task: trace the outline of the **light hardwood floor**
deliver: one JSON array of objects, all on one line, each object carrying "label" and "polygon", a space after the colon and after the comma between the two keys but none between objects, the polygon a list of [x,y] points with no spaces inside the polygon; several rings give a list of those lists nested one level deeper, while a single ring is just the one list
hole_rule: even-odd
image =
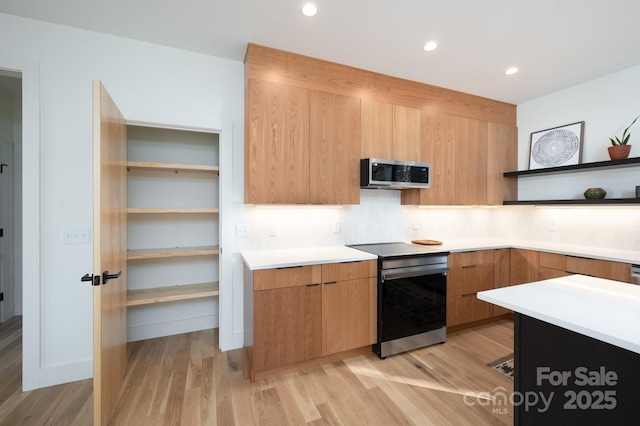
[{"label": "light hardwood floor", "polygon": [[[492,394],[499,390],[509,395],[513,389],[513,380],[485,366],[490,362],[513,352],[513,323],[507,319],[450,334],[446,343],[379,360],[375,355],[368,355],[250,383],[243,350],[223,352],[217,351],[217,333],[211,330],[142,341],[129,344],[129,365],[123,389],[114,412],[112,425],[216,425],[239,425],[393,425],[397,424],[438,425],[489,425],[513,424],[513,411],[511,406],[492,405],[490,400],[465,395]],[[0,326],[0,425],[90,425],[92,420],[92,379],[26,392],[20,392],[21,321],[17,319]]]}]

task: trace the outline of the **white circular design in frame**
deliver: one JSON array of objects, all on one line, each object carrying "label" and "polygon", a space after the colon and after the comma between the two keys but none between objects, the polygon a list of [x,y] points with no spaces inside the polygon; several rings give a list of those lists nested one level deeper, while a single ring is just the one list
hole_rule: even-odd
[{"label": "white circular design in frame", "polygon": [[530,169],[538,169],[542,168],[555,167],[580,163],[581,146],[583,133],[584,122],[580,122],[532,133],[531,136]]}]

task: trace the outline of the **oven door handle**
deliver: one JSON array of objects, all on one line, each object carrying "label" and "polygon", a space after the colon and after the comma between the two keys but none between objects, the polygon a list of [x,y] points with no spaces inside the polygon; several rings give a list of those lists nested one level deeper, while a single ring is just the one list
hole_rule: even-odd
[{"label": "oven door handle", "polygon": [[413,277],[433,275],[440,274],[445,274],[451,269],[447,267],[439,267],[429,268],[419,267],[417,268],[402,268],[402,270],[381,271],[381,278],[382,282],[390,280]]}]

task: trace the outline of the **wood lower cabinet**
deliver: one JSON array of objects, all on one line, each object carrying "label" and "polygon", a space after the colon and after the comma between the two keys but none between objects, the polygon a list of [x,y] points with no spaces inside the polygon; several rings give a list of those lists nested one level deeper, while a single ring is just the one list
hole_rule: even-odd
[{"label": "wood lower cabinet", "polygon": [[470,252],[452,253],[449,257],[450,270],[447,279],[447,318],[446,322],[447,328],[489,318],[494,317],[494,310],[493,305],[477,299],[477,292],[494,289],[494,250],[483,250]]},{"label": "wood lower cabinet", "polygon": [[511,285],[514,285],[531,282],[540,280],[539,279],[540,252],[531,250],[519,249],[511,249],[510,254],[510,269]]},{"label": "wood lower cabinet", "polygon": [[631,264],[627,263],[565,255],[540,252],[540,279],[546,279],[559,277],[574,274],[587,275],[607,279],[625,282],[629,282]]},{"label": "wood lower cabinet", "polygon": [[321,318],[322,289],[318,283],[300,286],[261,291],[256,292],[254,296],[254,313],[256,320],[254,326],[254,340],[253,367],[256,372],[284,365],[296,363],[319,357],[322,353]]},{"label": "wood lower cabinet", "polygon": [[245,345],[250,367],[251,380],[255,380],[256,374],[283,371],[305,362],[333,360],[332,356],[349,356],[350,351],[365,347],[368,351],[377,338],[377,261],[371,260],[253,271],[245,270],[245,310],[245,327],[250,326],[245,332]]},{"label": "wood lower cabinet", "polygon": [[[498,249],[494,250],[494,288],[499,288],[506,287],[511,285],[511,249],[508,248],[504,249]],[[494,305],[494,316],[500,316],[508,313],[512,313],[512,311],[496,305]]]}]

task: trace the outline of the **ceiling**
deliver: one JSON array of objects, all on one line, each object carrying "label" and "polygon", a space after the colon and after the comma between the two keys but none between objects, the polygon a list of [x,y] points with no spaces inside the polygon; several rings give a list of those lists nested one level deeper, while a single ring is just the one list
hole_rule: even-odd
[{"label": "ceiling", "polygon": [[[62,2],[47,0],[0,0],[0,12],[17,15],[241,61],[250,42],[412,80],[517,104],[587,81],[640,64],[640,0],[585,1],[581,0],[344,0],[313,0],[320,10],[315,18],[304,17],[300,12],[303,0],[66,0]],[[423,44],[431,39],[439,41],[439,49],[429,53],[422,51]],[[504,71],[513,65],[521,70],[513,76],[505,76]]]}]

